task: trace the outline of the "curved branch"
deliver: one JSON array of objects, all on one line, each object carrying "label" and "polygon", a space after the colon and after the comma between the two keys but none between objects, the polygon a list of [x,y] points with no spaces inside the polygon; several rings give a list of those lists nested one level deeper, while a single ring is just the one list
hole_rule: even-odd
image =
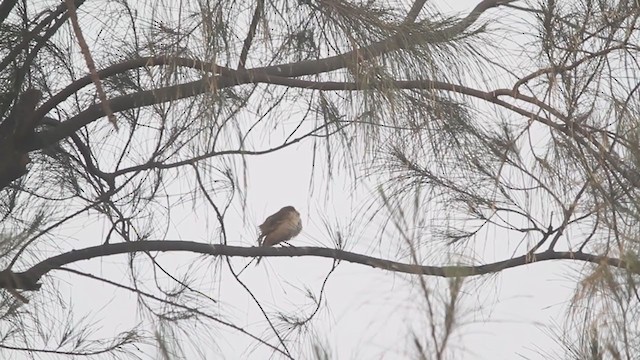
[{"label": "curved branch", "polygon": [[[359,61],[367,60],[386,53],[405,48],[411,45],[418,45],[422,43],[441,43],[449,41],[472,25],[479,17],[483,13],[489,9],[510,3],[516,0],[483,0],[464,18],[451,26],[433,34],[427,39],[423,36],[418,36],[419,42],[412,38],[411,31],[405,30],[391,37],[345,53],[318,60],[310,60],[253,69],[257,71],[263,71],[269,74],[286,77],[295,77],[333,71],[344,67],[355,58]],[[421,6],[418,0],[407,16],[407,21],[417,16]]]},{"label": "curved branch", "polygon": [[216,156],[238,155],[245,156],[263,155],[275,152],[295,144],[309,137],[317,136],[315,133],[326,128],[330,125],[326,123],[302,135],[277,146],[271,148],[258,150],[247,150],[243,149],[223,150],[218,151],[214,150],[193,157],[185,160],[181,160],[170,163],[166,163],[151,161],[142,164],[120,169],[108,174],[110,176],[114,178],[121,175],[132,172],[143,171],[151,169],[169,169],[188,165],[192,165],[200,161]]},{"label": "curved branch", "polygon": [[[60,20],[66,21],[66,14],[64,14],[67,8],[64,4],[59,4],[55,10],[50,12],[48,16],[44,20],[39,23],[24,37],[20,43],[16,44],[0,62],[0,69],[4,70],[9,64],[17,59],[19,54],[25,50],[33,39],[52,23],[61,15],[63,15],[61,19]],[[9,14],[4,11],[10,11],[13,6],[14,1],[10,0],[4,0],[0,6],[0,17],[7,15]],[[47,32],[47,35],[39,38],[39,42],[43,42],[49,39],[54,34]]]},{"label": "curved branch", "polygon": [[13,8],[17,3],[17,0],[3,0],[0,4],[0,23],[4,23],[5,20],[8,16]]},{"label": "curved branch", "polygon": [[[212,88],[222,88],[244,83],[265,83],[325,91],[338,91],[361,90],[361,85],[354,82],[322,82],[303,80],[271,75],[268,71],[256,69],[248,70],[235,70],[210,63],[188,59],[161,56],[149,58],[138,59],[127,65],[150,65],[170,63],[216,73],[217,77],[207,78],[193,82],[145,91],[132,95],[125,95],[110,100],[112,111],[117,112],[139,107],[185,98],[211,91]],[[401,89],[413,89],[417,88],[449,91],[480,98],[540,122],[573,138],[594,153],[605,157],[612,166],[634,185],[640,184],[640,179],[637,174],[631,172],[609,153],[604,150],[602,145],[593,139],[575,122],[536,99],[510,90],[503,89],[487,92],[459,85],[428,80],[393,81],[394,86]],[[37,150],[61,140],[90,123],[105,115],[100,104],[95,104],[48,132],[38,134],[35,141],[27,146],[29,150]],[[549,111],[561,119],[564,123],[557,124],[550,120],[499,99],[498,96],[510,96],[517,100],[521,100]],[[39,114],[43,115],[52,104],[50,100],[33,115],[37,119]],[[99,73],[102,76],[115,70],[111,68]],[[598,149],[593,149],[585,139],[589,139]],[[125,64],[119,64],[117,68],[121,69],[126,68]],[[88,78],[82,81],[90,82]]]},{"label": "curved branch", "polygon": [[[354,58],[365,60],[406,47],[410,44],[411,35],[401,32],[389,38],[346,53],[322,59],[302,61],[293,63],[256,68],[249,71],[248,75],[267,77],[274,76],[283,78],[294,77],[333,71],[347,66],[350,60]],[[114,113],[136,107],[144,106],[189,97],[212,90],[212,82],[218,82],[218,88],[253,82],[252,77],[242,76],[241,79],[226,79],[226,83],[220,85],[220,78],[208,79],[140,93],[134,98],[128,95],[111,100],[117,104],[110,104]],[[140,58],[114,65],[97,73],[100,79],[134,68],[172,63],[183,66],[190,66],[204,71],[215,72],[225,69],[212,64],[189,59],[158,56],[159,57]],[[56,130],[53,134],[30,146],[33,151],[48,144],[55,143],[74,131],[104,115],[100,111],[96,111],[100,104],[95,104],[73,118],[64,122],[64,127]],[[491,8],[510,3],[514,0],[483,0],[463,19],[459,22],[431,37],[430,42],[441,42],[447,40],[463,31],[474,23],[483,12]],[[52,108],[83,87],[88,85],[92,82],[89,75],[76,81],[44,104],[36,113],[36,119],[44,117]],[[243,73],[230,69],[226,69],[227,75],[242,75]],[[411,13],[409,17],[418,15]],[[219,73],[224,75],[225,71]]]},{"label": "curved branch", "polygon": [[[211,91],[212,87],[217,89],[247,83],[267,83],[286,86],[327,91],[334,90],[358,90],[362,87],[358,83],[342,82],[320,82],[292,79],[281,76],[270,75],[267,71],[256,69],[238,71],[211,63],[188,59],[163,56],[143,58],[113,66],[99,72],[100,78],[140,66],[149,66],[169,63],[215,73],[221,76],[161,88],[149,90],[133,94],[125,95],[110,99],[110,106],[114,113],[131,109],[189,97]],[[28,151],[38,150],[62,140],[83,127],[105,115],[100,103],[90,106],[75,116],[61,123],[54,129],[36,135],[34,141],[27,145]],[[63,101],[75,91],[92,82],[88,76],[79,80],[60,93],[53,97],[39,108],[34,115],[35,119],[43,118],[57,103]],[[425,80],[421,81],[396,81],[397,88],[427,88],[454,91],[458,91],[465,88],[460,86],[434,81]],[[491,94],[475,90],[477,97],[488,99],[496,97]]]},{"label": "curved branch", "polygon": [[55,256],[36,264],[24,272],[16,273],[6,270],[0,272],[0,288],[30,290],[37,290],[39,286],[38,282],[42,276],[53,270],[78,261],[119,254],[125,254],[142,251],[180,251],[219,256],[256,257],[260,256],[289,257],[314,256],[335,259],[369,266],[381,269],[400,273],[426,275],[442,277],[463,277],[476,276],[499,272],[505,269],[543,261],[556,260],[572,260],[606,265],[624,269],[636,274],[640,274],[640,266],[634,265],[624,260],[610,257],[579,252],[564,252],[549,250],[532,255],[524,255],[510,259],[482,265],[458,266],[425,266],[386,260],[338,249],[311,247],[290,247],[282,248],[260,247],[243,247],[185,241],[171,241],[152,240],[101,245],[72,251]]}]

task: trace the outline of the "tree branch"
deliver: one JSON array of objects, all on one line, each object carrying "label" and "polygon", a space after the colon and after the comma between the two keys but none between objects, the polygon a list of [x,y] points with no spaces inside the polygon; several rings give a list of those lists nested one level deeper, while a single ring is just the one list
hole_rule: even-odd
[{"label": "tree branch", "polygon": [[24,146],[24,145],[34,134],[35,123],[34,110],[41,97],[41,91],[34,89],[29,89],[20,95],[9,116],[0,125],[0,189],[5,187],[15,180],[27,173],[27,164],[31,161]]},{"label": "tree branch", "polygon": [[[263,74],[262,76],[275,76],[283,78],[302,76],[332,71],[345,67],[354,57],[363,60],[370,59],[379,55],[401,49],[408,46],[411,35],[401,32],[389,38],[345,53],[322,59],[302,61],[298,62],[252,69],[250,74]],[[140,93],[141,98],[139,106],[144,106],[166,101],[184,98],[199,94],[211,89],[211,82],[215,79],[207,79],[206,84],[196,82]],[[115,65],[97,73],[100,79],[136,67],[157,65],[169,62],[185,66],[185,62],[204,71],[215,71],[219,68],[213,64],[209,64],[193,60],[160,56],[151,58],[141,58]],[[466,17],[456,24],[433,35],[428,42],[442,42],[463,31],[474,23],[483,12],[491,8],[509,3],[515,0],[483,0]],[[81,88],[91,83],[90,75],[80,79],[45,103],[37,112],[36,117],[42,118],[56,105]],[[172,93],[180,94],[180,97],[164,98],[159,93],[157,98],[151,95],[165,89]],[[230,86],[253,81],[246,78],[241,82],[232,81],[224,86]],[[48,143],[55,142],[64,137],[53,136]],[[418,10],[413,8],[407,19],[418,15],[413,13]],[[112,109],[114,113],[128,108],[117,109],[112,103]],[[89,119],[83,126],[96,119]],[[237,75],[242,73],[229,69]],[[183,95],[179,90],[188,91]],[[34,150],[41,146],[36,144]],[[76,126],[70,126],[69,131]],[[91,114],[98,114],[93,110]],[[116,99],[122,100],[123,96]]]},{"label": "tree branch", "polygon": [[243,47],[241,51],[240,59],[238,65],[238,69],[244,69],[250,48],[253,41],[258,23],[263,15],[264,7],[264,0],[258,0],[248,32],[243,44]]},{"label": "tree branch", "polygon": [[506,269],[542,261],[557,260],[569,260],[586,262],[611,266],[627,270],[635,274],[640,274],[640,267],[624,260],[605,256],[576,252],[547,251],[531,255],[524,255],[506,260],[483,265],[459,266],[427,266],[391,261],[336,249],[312,247],[286,247],[281,248],[265,247],[243,247],[183,241],[161,241],[155,240],[106,244],[72,251],[58,255],[42,261],[24,272],[13,273],[9,270],[0,271],[0,288],[28,290],[37,290],[40,286],[38,282],[42,276],[51,271],[72,263],[106,256],[144,251],[177,252],[188,252],[218,256],[256,257],[260,256],[287,257],[315,256],[341,260],[399,273],[445,277],[463,277],[476,276],[499,272]]},{"label": "tree branch", "polygon": [[[482,13],[491,8],[507,4],[516,0],[483,0],[464,18],[457,23],[447,28],[433,34],[427,39],[422,35],[419,41],[412,42],[413,38],[409,31],[402,31],[395,35],[383,40],[356,49],[345,53],[318,60],[308,60],[292,63],[253,69],[259,71],[263,71],[269,74],[286,77],[295,77],[316,74],[333,71],[345,67],[352,59],[367,60],[386,53],[405,48],[410,45],[417,45],[423,43],[443,43],[449,41],[455,36],[459,35],[476,21]],[[408,15],[407,19],[418,15],[411,11]],[[420,2],[416,2],[418,8]]]},{"label": "tree branch", "polygon": [[13,8],[17,3],[17,0],[3,0],[0,4],[0,23],[3,23],[4,21],[8,16]]}]

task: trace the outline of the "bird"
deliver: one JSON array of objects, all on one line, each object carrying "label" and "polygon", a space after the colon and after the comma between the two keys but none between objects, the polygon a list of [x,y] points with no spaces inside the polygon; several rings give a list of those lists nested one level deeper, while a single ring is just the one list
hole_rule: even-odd
[{"label": "bird", "polygon": [[[259,246],[272,246],[291,239],[298,235],[302,229],[302,224],[299,212],[292,206],[285,206],[275,213],[269,216],[259,227],[260,231],[260,235],[258,239]],[[257,260],[256,264],[259,264],[260,259]]]}]

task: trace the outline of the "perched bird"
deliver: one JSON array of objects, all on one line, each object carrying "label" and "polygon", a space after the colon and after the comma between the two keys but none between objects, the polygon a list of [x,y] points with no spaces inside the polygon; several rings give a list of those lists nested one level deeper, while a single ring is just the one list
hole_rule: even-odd
[{"label": "perched bird", "polygon": [[[286,206],[267,218],[259,227],[261,233],[258,239],[259,246],[272,246],[291,239],[299,234],[302,229],[302,225],[299,212],[292,206]],[[261,260],[259,258],[256,264]]]}]

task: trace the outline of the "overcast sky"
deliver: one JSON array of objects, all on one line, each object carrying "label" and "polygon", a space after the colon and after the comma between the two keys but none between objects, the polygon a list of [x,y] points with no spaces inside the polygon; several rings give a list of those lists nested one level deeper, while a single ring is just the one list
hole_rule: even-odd
[{"label": "overcast sky", "polygon": [[[458,313],[460,324],[451,343],[452,359],[488,359],[543,358],[540,353],[552,354],[562,349],[552,338],[561,331],[576,281],[570,276],[580,267],[562,262],[545,262],[537,264],[509,269],[495,275],[466,280]],[[234,202],[228,215],[226,225],[230,245],[255,246],[258,225],[269,215],[286,205],[294,205],[302,213],[303,231],[292,243],[301,246],[333,246],[322,219],[348,228],[348,250],[390,259],[394,254],[391,246],[377,247],[378,226],[358,216],[375,195],[375,183],[367,182],[354,189],[348,174],[339,172],[328,187],[321,167],[312,172],[311,161],[314,146],[309,142],[304,142],[272,154],[249,158],[246,208],[238,201]],[[423,300],[415,277],[396,274],[360,265],[342,263],[329,280],[319,314],[312,324],[315,333],[302,336],[329,347],[333,359],[415,359],[410,333],[422,333],[427,340],[428,323]],[[314,310],[313,303],[304,296],[306,286],[317,295],[332,264],[329,259],[303,258],[266,258],[257,266],[252,265],[241,275],[270,315],[278,312],[309,314]],[[171,253],[159,255],[158,262],[177,273],[195,270],[194,286],[217,301],[208,304],[221,318],[272,340],[274,336],[255,304],[229,274],[226,268],[213,266],[213,260],[199,256]],[[107,336],[137,323],[141,311],[133,294],[102,284],[57,271],[48,285],[57,287],[72,300],[76,317],[89,316],[86,321],[95,324],[96,334]],[[195,358],[264,359],[273,354],[270,350],[256,345],[250,338],[221,327],[212,329],[199,328],[195,333],[189,327],[180,336]],[[204,201],[182,204],[178,200],[168,199],[173,209],[166,238],[206,242],[217,241],[215,216]],[[99,245],[108,229],[105,224],[86,218],[81,218],[61,229],[62,241],[69,249],[82,244]],[[484,261],[504,259],[512,255],[514,249],[507,234],[494,231],[465,251]],[[75,267],[91,273],[104,275],[115,281],[127,279],[127,258],[122,255],[77,263]],[[439,8],[449,12],[467,14],[479,1],[458,1],[453,9],[449,2],[439,1]],[[178,194],[193,185],[192,172],[184,171],[180,180],[171,185]],[[426,277],[427,284],[438,292],[446,289],[446,280]],[[445,265],[447,258],[425,253],[426,265]],[[45,301],[47,293],[34,293],[33,305]],[[153,285],[152,271],[139,271]],[[273,130],[282,132],[265,139],[265,143],[287,133],[282,130]],[[483,18],[498,17],[499,10],[484,14]],[[153,332],[155,324],[143,323],[143,327]],[[283,119],[283,124],[296,125],[296,120]],[[233,259],[240,267],[248,259]],[[156,358],[152,348],[147,348],[149,358]],[[308,355],[311,343],[301,344]],[[391,232],[389,241],[398,241]],[[200,346],[203,353],[194,352]]]}]

